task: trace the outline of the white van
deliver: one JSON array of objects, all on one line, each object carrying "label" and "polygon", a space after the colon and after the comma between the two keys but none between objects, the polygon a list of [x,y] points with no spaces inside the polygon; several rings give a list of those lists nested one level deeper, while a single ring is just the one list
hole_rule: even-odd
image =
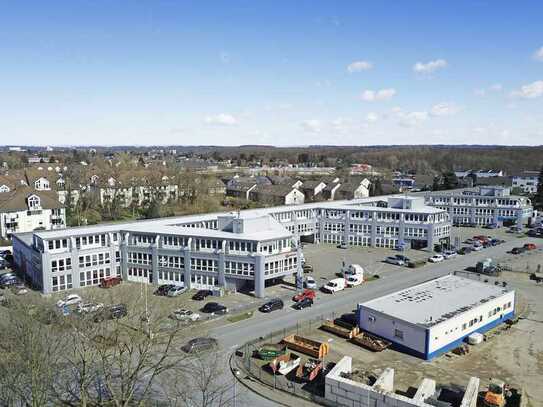
[{"label": "white van", "polygon": [[322,288],[323,291],[330,293],[334,293],[338,291],[341,291],[345,289],[345,279],[343,278],[337,278],[331,280],[325,285]]}]

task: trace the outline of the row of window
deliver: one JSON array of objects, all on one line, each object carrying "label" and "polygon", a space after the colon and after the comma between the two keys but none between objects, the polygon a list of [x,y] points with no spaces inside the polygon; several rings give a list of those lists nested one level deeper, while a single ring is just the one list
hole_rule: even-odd
[{"label": "row of window", "polygon": [[145,265],[149,265],[152,264],[152,254],[137,252],[128,252],[128,263]]},{"label": "row of window", "polygon": [[110,264],[111,260],[110,259],[110,252],[103,252],[101,253],[97,253],[89,255],[79,256],[79,267],[81,268],[86,267],[90,267],[99,265]]},{"label": "row of window", "polygon": [[270,275],[285,272],[289,272],[297,270],[297,257],[288,257],[290,258],[281,259],[264,263],[264,275]]},{"label": "row of window", "polygon": [[203,271],[217,271],[218,269],[218,262],[215,260],[209,259],[191,258],[191,268],[192,270]]},{"label": "row of window", "polygon": [[51,260],[51,272],[60,272],[70,270],[72,269],[71,260],[71,258],[67,257],[68,258],[63,258]]},{"label": "row of window", "polygon": [[158,263],[160,267],[177,268],[181,269],[184,268],[184,257],[177,256],[173,256],[159,255],[158,258]]},{"label": "row of window", "polygon": [[247,276],[254,275],[255,264],[251,263],[243,262],[229,261],[225,261],[225,274],[234,274]]},{"label": "row of window", "polygon": [[71,273],[66,275],[54,276],[50,277],[52,278],[52,291],[54,292],[66,290],[71,289],[73,288],[72,277]]}]

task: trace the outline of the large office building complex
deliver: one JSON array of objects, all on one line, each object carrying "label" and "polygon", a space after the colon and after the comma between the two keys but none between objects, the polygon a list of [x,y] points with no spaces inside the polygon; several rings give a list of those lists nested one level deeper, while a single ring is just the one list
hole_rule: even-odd
[{"label": "large office building complex", "polygon": [[454,225],[475,225],[479,226],[492,225],[502,225],[508,222],[522,224],[526,222],[533,214],[533,208],[530,199],[522,196],[515,196],[510,194],[510,189],[506,187],[480,187],[475,189],[428,192],[426,194],[426,204],[447,211]]},{"label": "large office building complex", "polygon": [[398,349],[427,360],[444,353],[460,345],[465,338],[475,332],[484,332],[509,319],[514,318],[515,293],[505,288],[482,282],[451,275],[447,275],[358,305],[358,316],[360,328],[393,342]]},{"label": "large office building complex", "polygon": [[266,281],[301,272],[301,254],[299,242],[304,240],[319,243],[381,247],[411,246],[432,248],[435,243],[449,240],[451,224],[446,211],[424,205],[424,198],[391,196],[277,207],[231,213],[206,214],[132,222],[16,234],[13,238],[14,259],[17,266],[35,286],[45,293],[96,285],[105,277],[119,275],[127,280],[156,284],[181,283],[190,288],[254,288],[256,297],[264,297]]}]

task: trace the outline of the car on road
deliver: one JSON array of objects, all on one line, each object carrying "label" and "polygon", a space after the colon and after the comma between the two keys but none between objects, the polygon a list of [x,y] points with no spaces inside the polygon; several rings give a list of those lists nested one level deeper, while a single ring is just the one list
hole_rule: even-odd
[{"label": "car on road", "polygon": [[180,295],[187,291],[188,289],[182,285],[175,285],[168,290],[167,295],[169,297],[175,297]]},{"label": "car on road", "polygon": [[195,294],[193,295],[192,299],[194,300],[201,301],[206,299],[207,297],[212,295],[213,294],[211,290],[203,289],[201,290],[200,290]]},{"label": "car on road", "polygon": [[164,284],[162,285],[161,285],[155,290],[154,295],[161,296],[165,296],[167,295],[169,290],[175,286],[176,285],[170,284]]},{"label": "car on road", "polygon": [[304,298],[303,300],[296,302],[293,306],[294,309],[299,310],[309,307],[311,307],[313,304],[313,299],[309,298]]},{"label": "car on road", "polygon": [[77,307],[77,312],[84,314],[92,313],[96,312],[100,310],[104,307],[104,304],[100,303],[79,303]]},{"label": "car on road", "polygon": [[78,304],[82,303],[82,299],[79,295],[75,294],[70,294],[68,295],[62,299],[57,301],[56,305],[59,309],[65,306],[79,305]]},{"label": "car on road", "polygon": [[293,296],[293,301],[297,302],[301,301],[306,298],[315,299],[316,297],[316,293],[315,291],[310,289],[307,289]]},{"label": "car on road", "polygon": [[445,250],[442,254],[442,255],[444,258],[445,259],[449,259],[453,258],[457,256],[457,252],[454,250]]},{"label": "car on road", "polygon": [[516,247],[511,250],[512,255],[513,254],[515,254],[515,255],[524,253],[527,250],[523,247]]},{"label": "car on road", "polygon": [[329,293],[333,293],[344,290],[345,286],[345,279],[343,278],[338,278],[330,280],[326,285],[325,285],[320,289],[323,291]]},{"label": "car on road", "polygon": [[347,287],[352,287],[357,286],[363,283],[363,277],[360,275],[350,275],[346,279],[345,278]]},{"label": "car on road", "polygon": [[175,320],[182,321],[188,321],[195,322],[199,320],[200,320],[200,315],[190,310],[184,309],[175,309],[170,316],[170,318]]},{"label": "car on road", "polygon": [[404,266],[405,264],[406,263],[402,260],[394,256],[388,256],[390,257],[386,257],[384,261],[387,263],[400,266]]},{"label": "car on road", "polygon": [[304,284],[305,288],[312,289],[317,289],[317,284],[314,278],[309,276],[307,277],[306,278]]},{"label": "car on road", "polygon": [[534,250],[538,247],[533,243],[525,243],[523,247],[527,250],[529,251],[530,250]]},{"label": "car on road", "polygon": [[192,339],[186,344],[181,348],[184,352],[189,353],[197,353],[214,349],[218,346],[218,342],[215,338],[207,337],[200,337]]},{"label": "car on road", "polygon": [[428,259],[429,262],[436,263],[444,261],[444,256],[440,254],[436,254],[432,256]]},{"label": "car on road", "polygon": [[205,306],[201,309],[203,313],[220,314],[224,314],[228,313],[228,308],[225,306],[216,302],[210,302],[205,304]]},{"label": "car on road", "polygon": [[119,319],[124,317],[128,315],[128,311],[125,304],[117,304],[112,306],[101,308],[94,318],[94,322],[101,322],[107,319],[108,320]]},{"label": "car on road", "polygon": [[283,301],[279,298],[274,298],[259,307],[259,311],[266,313],[267,313],[271,312],[275,310],[279,310],[283,309],[284,305]]},{"label": "car on road", "polygon": [[472,251],[479,251],[483,249],[483,246],[480,244],[473,244],[475,245],[471,246]]}]

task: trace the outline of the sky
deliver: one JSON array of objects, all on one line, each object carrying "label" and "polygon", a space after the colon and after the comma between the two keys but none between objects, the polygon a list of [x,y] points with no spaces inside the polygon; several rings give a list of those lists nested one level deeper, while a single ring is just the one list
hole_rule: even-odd
[{"label": "sky", "polygon": [[231,145],[260,144],[284,146],[316,145],[479,144],[543,145],[543,1],[421,1],[326,1],[283,0],[214,1],[132,0],[0,1],[0,145]]}]

